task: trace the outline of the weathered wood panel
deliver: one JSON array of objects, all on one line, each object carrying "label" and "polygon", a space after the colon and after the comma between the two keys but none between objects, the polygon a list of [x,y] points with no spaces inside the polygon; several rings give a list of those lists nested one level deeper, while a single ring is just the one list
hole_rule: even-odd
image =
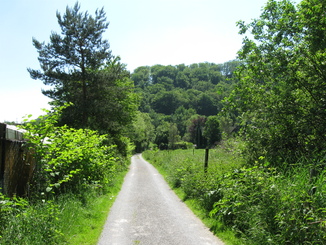
[{"label": "weathered wood panel", "polygon": [[9,128],[4,124],[0,124],[0,183],[1,191],[5,194],[9,196],[17,195],[18,196],[24,196],[28,194],[29,184],[32,178],[35,164],[32,153],[23,147],[25,141],[23,141],[23,136],[22,132],[17,131],[13,128]]}]

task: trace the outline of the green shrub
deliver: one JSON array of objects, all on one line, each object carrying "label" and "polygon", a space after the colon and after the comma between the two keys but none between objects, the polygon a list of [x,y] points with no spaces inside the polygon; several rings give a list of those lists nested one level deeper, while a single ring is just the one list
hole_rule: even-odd
[{"label": "green shrub", "polygon": [[114,156],[115,150],[115,146],[109,146],[105,143],[107,140],[107,135],[100,135],[95,131],[84,129],[75,129],[64,126],[56,126],[61,110],[66,107],[60,107],[36,120],[25,123],[24,128],[28,132],[24,135],[28,140],[28,147],[33,151],[36,162],[36,170],[32,187],[34,194],[45,193],[52,194],[73,191],[81,191],[89,185],[96,185],[99,187],[106,187],[114,175],[117,160]]},{"label": "green shrub", "polygon": [[217,190],[222,198],[214,204],[214,209],[211,211],[211,215],[223,222],[225,225],[230,226],[239,234],[251,235],[250,236],[261,245],[262,240],[258,240],[262,234],[258,231],[259,235],[255,234],[260,228],[265,234],[261,237],[265,242],[269,239],[270,235],[276,229],[274,216],[275,216],[279,205],[277,195],[278,197],[278,191],[275,182],[278,177],[273,169],[267,169],[256,167],[251,168],[243,168],[234,170],[233,172],[220,177],[220,188]]},{"label": "green shrub", "polygon": [[324,222],[326,202],[323,197],[325,193],[321,184],[317,189],[319,190],[313,195],[309,193],[309,176],[303,168],[301,174],[286,177],[276,173],[275,169],[268,169],[261,167],[254,167],[240,169],[230,174],[224,176],[220,180],[222,184],[219,190],[223,198],[214,204],[215,208],[211,211],[211,215],[225,224],[232,227],[238,234],[252,244],[324,244],[326,236],[325,221]]},{"label": "green shrub", "polygon": [[188,149],[192,149],[194,147],[193,144],[194,143],[183,141],[178,141],[180,142],[176,142],[174,145],[174,149],[184,149],[184,150]]}]

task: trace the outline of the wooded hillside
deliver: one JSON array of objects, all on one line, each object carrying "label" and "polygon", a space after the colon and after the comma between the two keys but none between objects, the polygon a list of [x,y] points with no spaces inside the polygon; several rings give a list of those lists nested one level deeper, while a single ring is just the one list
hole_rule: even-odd
[{"label": "wooded hillside", "polygon": [[[139,110],[139,117],[149,117],[152,125],[148,125],[148,129],[144,129],[147,133],[141,142],[138,134],[137,150],[145,149],[152,141],[162,149],[173,148],[177,146],[171,144],[182,141],[187,141],[202,147],[207,145],[207,140],[200,132],[200,136],[204,139],[198,141],[199,136],[196,127],[196,123],[202,122],[202,131],[208,117],[215,116],[223,109],[223,99],[229,95],[237,81],[234,75],[236,68],[241,63],[235,60],[221,64],[205,63],[192,64],[188,66],[182,64],[173,66],[171,65],[166,66],[160,65],[138,67],[131,75],[131,79],[134,81],[136,93],[140,94],[141,100]],[[139,124],[137,128],[141,128]]]}]

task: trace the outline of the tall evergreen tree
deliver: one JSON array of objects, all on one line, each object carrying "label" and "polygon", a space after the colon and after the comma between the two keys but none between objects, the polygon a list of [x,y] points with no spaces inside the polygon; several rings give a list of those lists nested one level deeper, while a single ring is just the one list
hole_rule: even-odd
[{"label": "tall evergreen tree", "polygon": [[104,65],[110,63],[113,59],[108,41],[102,39],[102,35],[107,28],[109,24],[106,19],[106,15],[103,8],[95,11],[95,17],[93,17],[87,12],[80,12],[80,6],[77,1],[73,8],[66,7],[66,11],[62,16],[58,11],[56,15],[61,29],[61,34],[53,32],[50,36],[50,42],[46,44],[33,38],[33,44],[38,51],[41,70],[28,69],[32,78],[42,80],[45,85],[50,85],[51,89],[43,90],[43,94],[53,99],[56,104],[62,104],[66,102],[73,102],[74,106],[66,115],[66,122],[75,124],[79,122],[76,126],[85,128],[89,126],[89,119],[90,113],[96,106],[91,100],[91,92],[97,85],[97,79],[94,79],[94,72],[104,67]]}]

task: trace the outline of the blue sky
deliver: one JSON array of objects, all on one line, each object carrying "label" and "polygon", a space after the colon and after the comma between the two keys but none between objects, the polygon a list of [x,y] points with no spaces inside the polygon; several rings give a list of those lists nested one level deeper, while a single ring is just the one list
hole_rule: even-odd
[{"label": "blue sky", "polygon": [[[188,64],[204,62],[222,63],[236,58],[236,52],[241,48],[242,38],[238,33],[236,22],[242,20],[248,22],[252,19],[259,17],[262,7],[266,1],[261,0],[138,0],[80,0],[81,10],[86,11],[93,15],[96,9],[103,7],[107,15],[107,20],[111,23],[103,37],[109,41],[113,55],[119,55],[130,71],[140,66],[158,64],[167,65]],[[71,7],[75,4],[76,0],[11,0],[9,1],[2,1],[0,11],[0,117],[0,121],[21,121],[23,116],[27,114],[33,114],[36,118],[41,112],[40,108],[50,108],[47,104],[49,100],[41,92],[43,85],[42,81],[31,79],[27,71],[28,67],[35,69],[39,68],[36,51],[32,44],[32,36],[41,41],[48,42],[51,31],[60,32],[56,16],[56,11],[63,13],[67,5]]]}]

